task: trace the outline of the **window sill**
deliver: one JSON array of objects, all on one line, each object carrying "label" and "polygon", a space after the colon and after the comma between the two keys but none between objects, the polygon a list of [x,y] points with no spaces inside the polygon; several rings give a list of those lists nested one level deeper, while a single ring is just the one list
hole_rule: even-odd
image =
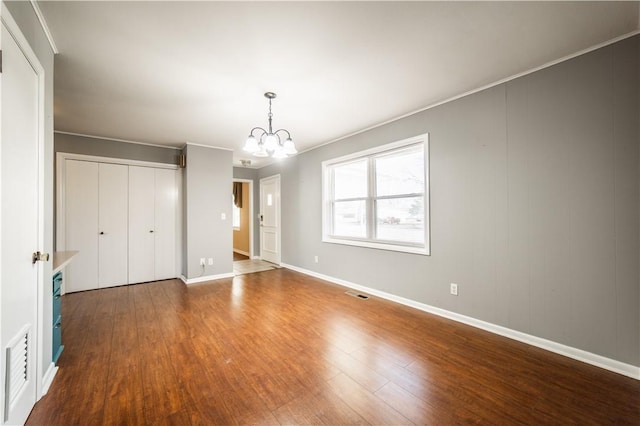
[{"label": "window sill", "polygon": [[426,247],[419,247],[407,246],[366,241],[343,239],[335,238],[324,236],[321,242],[336,244],[348,245],[353,246],[383,250],[401,252],[426,256],[430,256],[430,250]]}]

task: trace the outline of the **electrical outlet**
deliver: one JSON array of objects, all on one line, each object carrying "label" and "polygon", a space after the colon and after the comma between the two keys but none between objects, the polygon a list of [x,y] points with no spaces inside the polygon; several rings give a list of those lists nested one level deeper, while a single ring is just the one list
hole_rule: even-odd
[{"label": "electrical outlet", "polygon": [[200,258],[200,264],[201,266],[205,266],[206,263],[205,262],[206,259],[204,258]]},{"label": "electrical outlet", "polygon": [[213,265],[213,258],[208,258],[208,265]]},{"label": "electrical outlet", "polygon": [[458,296],[458,284],[454,283],[450,283],[450,291],[451,295]]},{"label": "electrical outlet", "polygon": [[316,264],[317,262],[318,264],[319,260],[318,256],[314,256],[314,260]]}]

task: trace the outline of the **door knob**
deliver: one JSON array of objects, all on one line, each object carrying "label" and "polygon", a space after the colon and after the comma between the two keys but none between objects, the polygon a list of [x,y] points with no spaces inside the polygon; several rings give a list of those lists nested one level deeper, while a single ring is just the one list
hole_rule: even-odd
[{"label": "door knob", "polygon": [[32,254],[32,264],[34,264],[38,261],[48,261],[49,259],[49,254],[47,253],[42,253],[39,251],[38,251]]}]

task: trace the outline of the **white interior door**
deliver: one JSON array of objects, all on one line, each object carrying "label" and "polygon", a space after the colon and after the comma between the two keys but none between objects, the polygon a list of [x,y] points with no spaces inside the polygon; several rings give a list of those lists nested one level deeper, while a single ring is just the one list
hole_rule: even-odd
[{"label": "white interior door", "polygon": [[260,255],[262,259],[279,265],[281,261],[280,232],[280,175],[265,178],[260,180],[260,248],[261,246]]},{"label": "white interior door", "polygon": [[155,255],[155,280],[167,279],[176,277],[176,213],[178,196],[176,182],[177,170],[165,169],[155,169]]},{"label": "white interior door", "polygon": [[152,282],[155,278],[155,169],[146,167],[129,166],[129,173],[129,283]]},{"label": "white interior door", "polygon": [[98,163],[74,160],[66,160],[64,165],[65,173],[64,177],[65,197],[65,245],[68,250],[75,250],[79,252],[75,260],[66,267],[64,280],[65,292],[74,292],[94,289],[98,288],[98,262],[99,256],[98,247],[99,237],[98,233],[99,223],[99,199],[98,195],[99,181]]},{"label": "white interior door", "polygon": [[42,249],[43,239],[40,178],[43,169],[41,161],[43,125],[40,117],[42,97],[39,80],[43,70],[34,58],[29,60],[21,48],[17,40],[25,40],[17,32],[17,27],[8,27],[6,9],[2,4],[2,24],[0,38],[2,54],[0,142],[0,193],[1,197],[0,224],[1,241],[0,250],[0,289],[1,293],[0,312],[0,335],[1,345],[0,366],[2,373],[2,405],[0,422],[11,424],[23,424],[36,401],[38,333],[38,289],[42,287],[42,262],[32,263],[32,253]]},{"label": "white interior door", "polygon": [[128,240],[127,236],[128,224],[128,165],[99,163],[99,185],[98,194],[99,200],[98,277],[99,288],[128,284]]}]

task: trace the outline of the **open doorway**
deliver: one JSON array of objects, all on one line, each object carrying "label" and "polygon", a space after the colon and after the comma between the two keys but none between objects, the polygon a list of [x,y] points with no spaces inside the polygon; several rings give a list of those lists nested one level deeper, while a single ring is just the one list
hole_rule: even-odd
[{"label": "open doorway", "polygon": [[241,275],[249,273],[260,272],[278,268],[278,265],[262,260],[259,255],[254,255],[254,250],[253,246],[254,236],[253,193],[254,195],[253,181],[244,179],[234,179],[233,183],[232,212],[233,234],[233,269],[235,275]]},{"label": "open doorway", "polygon": [[233,234],[233,260],[236,261],[251,259],[253,250],[252,244],[253,242],[253,231],[252,227],[253,217],[252,204],[253,182],[250,180],[234,179],[232,191],[232,212]]}]

